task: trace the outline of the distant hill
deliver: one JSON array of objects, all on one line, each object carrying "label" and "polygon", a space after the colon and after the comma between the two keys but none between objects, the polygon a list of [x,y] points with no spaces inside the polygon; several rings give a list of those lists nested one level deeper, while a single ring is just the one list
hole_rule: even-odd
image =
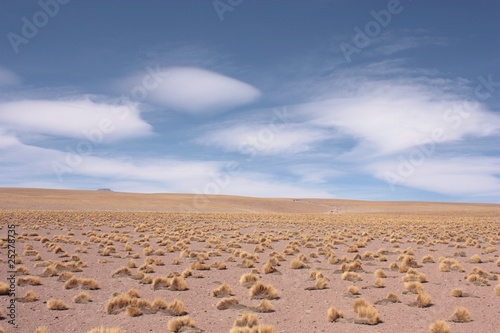
[{"label": "distant hill", "polygon": [[68,210],[157,211],[190,212],[238,212],[261,213],[310,213],[333,214],[351,213],[426,214],[453,214],[460,212],[476,216],[500,216],[500,204],[495,204],[450,203],[430,202],[405,202],[369,201],[334,199],[261,198],[237,196],[217,195],[171,194],[166,193],[154,194],[146,194],[115,192],[104,189],[94,191],[22,188],[0,188],[0,209]]}]

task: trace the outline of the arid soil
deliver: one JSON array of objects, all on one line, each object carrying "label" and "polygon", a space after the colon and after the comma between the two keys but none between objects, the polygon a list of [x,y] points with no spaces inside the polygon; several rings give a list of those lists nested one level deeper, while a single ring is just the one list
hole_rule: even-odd
[{"label": "arid soil", "polygon": [[[109,209],[41,210],[44,203],[67,209],[77,200],[89,200],[93,193],[74,194],[67,201],[42,194],[30,201],[37,191],[21,194],[23,209],[13,209],[15,194],[4,189],[2,195],[10,198],[1,211],[0,275],[0,325],[4,332],[80,332],[85,333],[96,327],[119,328],[115,332],[173,332],[173,321],[188,315],[192,323],[176,328],[181,332],[288,332],[500,332],[500,294],[499,279],[500,205],[474,205],[415,203],[405,214],[404,203],[382,203],[378,213],[296,214],[259,213],[237,213],[238,209],[260,210],[265,204],[247,198],[245,205],[238,205],[240,197],[225,202],[233,211],[216,213],[196,212],[126,211],[116,211],[119,205],[112,198]],[[9,324],[8,307],[10,300],[8,282],[8,231],[14,229],[18,233],[14,244],[17,255],[15,261],[16,326]],[[270,212],[298,202],[291,199],[274,199],[266,206]],[[363,210],[376,205],[352,201],[348,204]],[[343,314],[337,318],[327,316],[332,306]],[[444,321],[444,328],[430,330],[430,326],[438,320]],[[82,293],[79,302],[90,296],[90,303],[75,303],[74,297]],[[219,198],[211,209],[220,208],[225,201]],[[248,312],[253,313],[237,323],[240,327],[235,327],[235,321]],[[117,193],[98,193],[103,196],[124,195]],[[221,287],[225,282],[229,287],[225,294]],[[212,295],[218,287],[222,295]],[[453,316],[458,307],[466,308]],[[248,282],[240,281],[246,273]]]}]

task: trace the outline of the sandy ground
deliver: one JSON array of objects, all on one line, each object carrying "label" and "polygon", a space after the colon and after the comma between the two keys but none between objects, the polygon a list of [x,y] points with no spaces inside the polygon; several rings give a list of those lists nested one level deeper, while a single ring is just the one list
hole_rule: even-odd
[{"label": "sandy ground", "polygon": [[[229,332],[234,322],[244,311],[237,309],[217,310],[216,305],[220,299],[211,296],[211,291],[223,282],[228,283],[241,304],[256,307],[261,301],[249,298],[248,289],[239,284],[240,276],[253,269],[240,267],[243,259],[236,256],[236,262],[228,261],[231,249],[220,251],[220,256],[210,257],[205,263],[210,264],[217,260],[227,264],[227,269],[193,270],[193,274],[203,273],[203,278],[186,277],[189,291],[153,290],[152,286],[127,277],[112,278],[112,273],[129,262],[131,254],[138,252],[137,266],[142,265],[147,258],[162,259],[164,266],[153,265],[152,278],[184,271],[197,259],[180,258],[181,251],[147,256],[143,254],[145,238],[152,235],[148,242],[155,250],[168,248],[159,244],[160,238],[174,244],[179,240],[190,239],[188,247],[191,252],[208,252],[215,249],[215,243],[208,247],[208,240],[218,238],[223,245],[235,241],[241,245],[241,249],[253,254],[255,245],[252,240],[262,241],[274,239],[254,264],[262,282],[273,285],[278,291],[279,299],[271,301],[275,311],[271,313],[256,313],[260,324],[274,325],[276,332],[428,332],[429,325],[437,320],[446,320],[454,333],[485,332],[498,332],[500,324],[500,296],[495,295],[494,288],[499,282],[498,251],[500,219],[493,217],[433,216],[356,214],[323,215],[267,214],[198,214],[67,211],[3,211],[1,235],[6,238],[8,224],[16,222],[16,230],[21,237],[16,242],[16,249],[25,267],[30,275],[41,278],[42,286],[16,286],[16,294],[23,296],[29,289],[36,293],[38,301],[17,304],[15,327],[7,323],[8,318],[0,321],[5,332],[34,332],[38,326],[46,326],[49,332],[84,332],[101,325],[120,328],[125,332],[168,332],[166,323],[174,317],[161,313],[131,317],[122,312],[115,315],[106,313],[105,306],[115,293],[124,293],[135,287],[141,298],[152,301],[158,297],[168,302],[178,299],[183,302],[190,318],[205,332]],[[64,288],[58,277],[39,277],[45,267],[33,267],[38,263],[50,260],[67,263],[75,253],[88,266],[73,275],[78,278],[94,278],[101,289],[87,291],[94,301],[86,304],[74,304],[72,298],[82,290]],[[432,299],[432,306],[421,308],[408,305],[416,300],[416,295],[404,293],[403,273],[388,268],[391,262],[402,263],[401,254],[410,247],[413,251],[413,256],[421,266],[415,269],[426,275],[428,282],[421,284]],[[323,254],[311,259],[311,253],[318,252],[329,244],[337,259],[345,257],[352,261],[356,254],[375,253],[373,258],[362,259],[361,282],[342,281],[341,261],[332,265]],[[378,310],[381,322],[376,325],[365,325],[348,322],[358,316],[351,308],[356,297],[365,299]],[[277,268],[282,274],[264,274],[261,269],[272,251],[283,252],[290,243],[300,251],[287,256]],[[467,282],[466,277],[475,266],[489,274],[488,285],[482,286]],[[326,289],[306,291],[315,282],[308,279],[312,270],[320,270],[329,280]],[[461,306],[468,308],[473,321],[466,323],[456,323],[449,320],[455,308]],[[457,259],[464,271],[440,272],[439,257]],[[344,312],[345,322],[330,322],[325,318],[330,305]],[[307,256],[309,268],[292,270],[289,263],[300,254]],[[63,300],[70,308],[62,311],[48,310],[46,302],[52,298]],[[373,288],[375,277],[373,273],[379,267],[386,273],[383,288]],[[380,305],[374,302],[385,298],[389,292],[397,294],[402,302]],[[41,256],[43,261],[32,261],[33,256],[23,252],[31,245]],[[60,246],[70,257],[54,253],[48,246],[53,243]],[[367,243],[357,252],[346,252],[349,246],[360,241]],[[7,249],[4,242],[0,252],[1,266],[6,267]],[[125,252],[125,242],[115,241],[114,236],[125,236],[133,250]],[[451,297],[450,290],[461,288],[469,297]],[[360,287],[360,296],[347,294],[347,288],[352,285]],[[109,256],[102,256],[103,248],[113,245],[117,252]],[[9,296],[0,296],[1,311],[5,314]],[[382,248],[388,249],[387,261],[379,261],[380,255],[375,255]],[[424,255],[433,255],[434,263],[420,263]],[[469,263],[469,257],[478,254],[483,263]],[[6,270],[2,268],[0,281],[6,282]],[[176,257],[183,261],[178,265],[171,264]],[[77,252],[77,248],[84,249],[87,253]],[[288,239],[277,239],[286,234]],[[134,275],[138,268],[131,268]],[[135,229],[143,223],[142,229]]]},{"label": "sandy ground", "polygon": [[[34,302],[16,302],[16,326],[8,324],[8,304],[13,297],[0,294],[0,326],[6,332],[35,332],[38,327],[45,326],[48,332],[86,332],[95,327],[119,327],[124,333],[168,332],[167,323],[176,317],[164,312],[132,317],[123,312],[108,315],[105,305],[116,295],[136,288],[141,299],[150,301],[159,298],[169,303],[176,299],[184,303],[186,312],[200,330],[217,333],[230,331],[235,320],[262,301],[249,297],[249,289],[239,283],[241,275],[256,270],[261,282],[271,285],[277,290],[279,298],[271,300],[274,311],[267,313],[255,312],[260,324],[272,325],[276,332],[429,332],[429,325],[438,320],[445,320],[453,332],[500,332],[500,296],[493,290],[499,283],[500,205],[409,202],[380,202],[320,199],[270,199],[224,196],[196,196],[184,194],[142,194],[87,191],[0,188],[0,286],[8,280],[8,226],[15,224],[18,279],[32,276],[40,279],[40,286],[15,286],[16,297],[21,297],[31,290],[37,295]],[[225,263],[228,269],[192,270],[193,275],[203,274],[203,278],[188,277],[184,279],[189,289],[184,291],[154,290],[152,286],[128,277],[112,278],[116,270],[128,264],[134,254],[137,267],[130,269],[135,276],[146,260],[161,260],[165,265],[151,264],[154,272],[148,273],[152,278],[171,276],[190,268],[199,256],[206,255],[205,264],[210,265],[217,261]],[[419,264],[414,269],[427,278],[420,286],[432,299],[429,307],[414,307],[417,295],[406,292],[402,279],[407,273],[388,268],[391,263],[401,264],[407,254]],[[74,278],[94,278],[100,287],[96,290],[64,289],[64,282],[58,281],[62,271],[51,277],[40,276],[50,262],[69,266],[72,261],[83,267],[81,272],[73,272]],[[211,291],[225,282],[230,285],[234,295],[247,309],[217,309],[218,298],[211,296]],[[358,314],[352,310],[357,297],[365,299],[378,311],[380,320],[376,325],[360,324]],[[352,265],[358,257],[361,281],[342,280],[346,262]],[[304,290],[316,283],[309,278],[312,271],[321,271],[328,280],[325,290]],[[463,323],[450,321],[456,307],[465,307],[470,313],[471,321]],[[264,274],[263,265],[278,254],[284,257],[275,267],[280,273]],[[462,270],[440,271],[441,260],[456,260]],[[327,321],[327,310],[332,306],[344,313],[344,317],[336,322]],[[63,300],[68,310],[49,310],[46,303],[52,298]],[[91,295],[92,303],[75,304],[72,298],[83,291]],[[307,257],[305,269],[292,269],[289,265],[300,255]],[[374,288],[376,269],[382,269],[386,275],[382,280],[384,287]],[[389,292],[396,294],[402,302],[380,304]],[[251,268],[242,266],[246,255],[257,255]],[[469,278],[474,268],[484,280],[481,285]],[[454,297],[449,294],[455,288],[461,289],[468,297]],[[361,295],[347,293],[348,286],[358,286]],[[149,254],[143,251],[149,247],[166,252]],[[423,256],[432,255],[434,262],[422,263]],[[103,256],[106,247],[114,247],[116,252]],[[481,262],[471,262],[472,255],[479,255]],[[360,245],[356,251],[347,250],[355,244]],[[262,251],[256,249],[256,245],[263,245]]]},{"label": "sandy ground", "polygon": [[18,188],[0,188],[0,209],[68,210],[82,210],[145,211],[198,212],[220,212],[287,213],[315,213],[328,214],[351,213],[378,213],[432,215],[457,215],[457,213],[475,216],[500,216],[500,204],[437,203],[425,202],[391,202],[327,199],[257,198],[237,196],[226,196],[182,194],[143,194],[115,192]]}]

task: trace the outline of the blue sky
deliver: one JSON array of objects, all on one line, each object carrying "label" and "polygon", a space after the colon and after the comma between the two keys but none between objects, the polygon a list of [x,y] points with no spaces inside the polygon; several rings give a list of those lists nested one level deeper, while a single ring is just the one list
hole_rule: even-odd
[{"label": "blue sky", "polygon": [[500,203],[500,73],[499,59],[500,3],[496,1],[290,1],[211,0],[207,1],[80,1],[74,0],[4,1],[0,5],[0,186],[75,189],[94,189],[107,187],[117,191],[228,194],[267,197],[303,197],[356,199],[479,202]]}]

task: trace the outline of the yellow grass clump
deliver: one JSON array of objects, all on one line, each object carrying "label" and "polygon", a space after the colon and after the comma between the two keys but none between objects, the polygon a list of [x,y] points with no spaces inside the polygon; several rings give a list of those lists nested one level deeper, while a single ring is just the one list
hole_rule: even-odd
[{"label": "yellow grass clump", "polygon": [[327,320],[330,322],[334,322],[338,320],[339,318],[343,318],[344,316],[343,312],[339,311],[334,307],[330,307],[328,310],[327,315]]},{"label": "yellow grass clump", "polygon": [[84,304],[92,301],[90,294],[89,294],[85,292],[82,292],[80,293],[74,297],[73,298],[73,302],[76,303]]},{"label": "yellow grass clump", "polygon": [[170,285],[168,288],[169,290],[174,291],[185,291],[189,289],[187,284],[185,280],[183,278],[179,277],[175,277],[170,281]]},{"label": "yellow grass clump", "polygon": [[68,308],[68,306],[63,302],[65,301],[54,299],[50,299],[47,303],[47,308],[51,310],[67,310]]},{"label": "yellow grass clump", "polygon": [[41,280],[37,277],[29,276],[27,277],[21,277],[17,278],[16,283],[19,286],[24,286],[28,285],[35,286],[42,285]]},{"label": "yellow grass clump", "polygon": [[175,318],[170,320],[167,324],[167,329],[172,332],[180,332],[184,329],[188,328],[192,328],[196,327],[194,321],[189,318],[189,316],[183,316],[185,317]]},{"label": "yellow grass clump", "polygon": [[358,273],[350,272],[344,272],[342,275],[341,279],[343,280],[352,281],[362,281],[362,277]]},{"label": "yellow grass clump", "polygon": [[360,293],[360,291],[358,287],[353,285],[348,287],[348,293],[352,294],[353,295],[359,295]]},{"label": "yellow grass clump", "polygon": [[234,296],[231,286],[226,283],[223,283],[222,285],[217,288],[216,288],[211,292],[211,296],[220,298],[225,297]]},{"label": "yellow grass clump", "polygon": [[430,295],[426,292],[422,290],[418,292],[418,293],[416,301],[417,302],[417,306],[421,308],[430,306],[431,304],[431,299]]},{"label": "yellow grass clump", "polygon": [[377,310],[370,304],[366,300],[361,298],[356,300],[353,304],[353,311],[357,313],[359,318],[355,322],[357,323],[371,325],[377,325],[380,321],[380,316]]},{"label": "yellow grass clump", "polygon": [[253,313],[249,312],[244,312],[241,317],[236,320],[235,321],[233,326],[236,327],[248,327],[250,328],[258,325],[258,319]]},{"label": "yellow grass clump", "polygon": [[85,333],[125,333],[119,328],[110,328],[98,327],[100,328],[95,328],[88,331]]},{"label": "yellow grass clump", "polygon": [[223,299],[216,304],[217,309],[221,310],[225,310],[233,307],[239,304],[239,300],[235,297],[230,297],[232,298],[227,298]]},{"label": "yellow grass clump", "polygon": [[38,300],[38,298],[35,292],[31,290],[29,290],[24,297],[16,298],[17,301],[25,303],[29,302],[33,302]]},{"label": "yellow grass clump", "polygon": [[8,295],[10,293],[10,289],[9,285],[3,282],[0,282],[0,295]]},{"label": "yellow grass clump", "polygon": [[432,333],[448,333],[450,332],[450,328],[448,324],[445,321],[439,320],[430,325],[429,328],[429,332]]},{"label": "yellow grass clump", "polygon": [[471,316],[469,311],[464,307],[457,307],[451,317],[451,321],[461,323],[466,323],[471,321]]},{"label": "yellow grass clump", "polygon": [[254,299],[270,299],[268,300],[276,299],[278,298],[278,294],[276,289],[273,286],[264,284],[260,282],[256,282],[250,289],[249,292],[249,296],[253,298]]}]

